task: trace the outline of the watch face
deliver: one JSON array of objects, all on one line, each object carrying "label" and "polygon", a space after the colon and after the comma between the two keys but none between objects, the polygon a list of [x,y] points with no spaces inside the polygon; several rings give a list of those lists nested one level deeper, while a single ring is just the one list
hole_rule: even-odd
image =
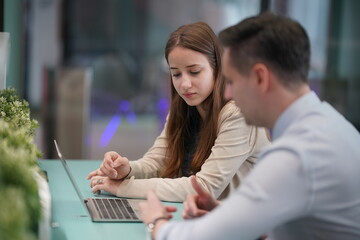
[{"label": "watch face", "polygon": [[162,217],[159,217],[154,220],[150,223],[149,223],[145,226],[147,226],[147,231],[151,234],[153,231],[157,222],[160,220],[164,219],[165,220],[169,220],[169,218],[164,216],[160,216]]},{"label": "watch face", "polygon": [[155,225],[156,224],[150,223],[147,225],[147,229],[149,233],[152,233],[154,229]]}]

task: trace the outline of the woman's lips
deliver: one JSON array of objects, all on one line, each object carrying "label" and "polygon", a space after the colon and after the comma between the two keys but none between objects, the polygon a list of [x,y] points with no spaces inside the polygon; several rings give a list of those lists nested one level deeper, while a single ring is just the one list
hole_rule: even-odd
[{"label": "woman's lips", "polygon": [[186,93],[182,95],[185,96],[183,97],[190,98],[192,97],[196,94],[194,93]]}]

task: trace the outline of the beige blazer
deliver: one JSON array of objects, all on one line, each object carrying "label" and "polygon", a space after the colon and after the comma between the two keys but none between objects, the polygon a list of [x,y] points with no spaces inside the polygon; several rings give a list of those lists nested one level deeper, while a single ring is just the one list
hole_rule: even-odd
[{"label": "beige blazer", "polygon": [[[219,127],[216,140],[209,157],[204,163],[201,169],[196,175],[198,182],[217,199],[222,199],[226,197],[236,188],[241,184],[241,182],[254,165],[257,157],[263,147],[270,143],[269,142],[265,129],[247,125],[243,116],[232,100],[223,107],[220,113],[219,120]],[[185,200],[188,194],[194,194],[189,177],[171,178],[159,178],[159,172],[164,167],[165,156],[167,145],[166,131],[167,123],[165,123],[164,129],[154,142],[154,144],[142,158],[134,161],[130,161],[132,170],[128,178],[121,183],[117,190],[117,196],[122,197],[145,198],[148,190],[153,189],[161,200],[170,201],[181,202]]]}]

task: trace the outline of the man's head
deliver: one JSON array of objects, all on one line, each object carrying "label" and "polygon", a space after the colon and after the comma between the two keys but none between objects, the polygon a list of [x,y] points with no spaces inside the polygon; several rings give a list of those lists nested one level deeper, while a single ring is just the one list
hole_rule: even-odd
[{"label": "man's head", "polygon": [[220,40],[225,48],[224,57],[223,72],[225,76],[231,84],[227,89],[227,95],[234,99],[243,112],[248,123],[265,126],[268,125],[263,118],[262,113],[266,111],[264,103],[279,93],[279,88],[290,93],[295,93],[305,85],[307,86],[307,76],[309,68],[310,54],[310,45],[308,37],[305,31],[300,24],[288,18],[282,17],[270,13],[266,13],[261,15],[248,18],[237,24],[222,31],[219,36]]}]

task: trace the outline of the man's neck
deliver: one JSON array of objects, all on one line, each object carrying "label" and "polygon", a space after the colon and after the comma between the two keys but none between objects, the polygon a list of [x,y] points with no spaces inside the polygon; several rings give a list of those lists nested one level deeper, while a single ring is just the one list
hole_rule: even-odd
[{"label": "man's neck", "polygon": [[273,93],[271,104],[271,109],[269,112],[269,120],[267,125],[269,125],[267,127],[271,129],[274,127],[275,123],[280,116],[290,105],[303,96],[311,91],[310,87],[306,84],[304,84],[299,88],[295,91],[292,91],[288,89],[283,87],[278,89],[279,90]]}]

